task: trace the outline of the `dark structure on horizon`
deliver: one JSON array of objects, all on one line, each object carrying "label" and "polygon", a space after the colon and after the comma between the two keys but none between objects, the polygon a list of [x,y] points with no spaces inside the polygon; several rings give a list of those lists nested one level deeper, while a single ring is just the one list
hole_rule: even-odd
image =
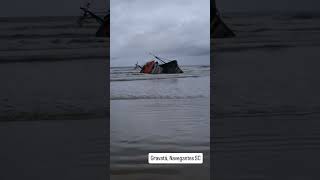
[{"label": "dark structure on horizon", "polygon": [[110,37],[110,12],[108,12],[106,16],[103,18],[102,18],[89,10],[90,3],[89,5],[88,3],[86,7],[81,7],[79,8],[83,11],[83,15],[79,18],[78,22],[81,27],[83,22],[83,21],[90,16],[96,20],[100,25],[96,33],[96,37]]},{"label": "dark structure on horizon", "polygon": [[[155,55],[150,54],[159,61],[152,60],[148,62],[144,65],[142,67],[138,65],[138,63],[136,64],[136,68],[141,68],[140,73],[151,74],[174,74],[183,73],[178,64],[177,60],[173,60],[161,58]],[[160,61],[161,63],[161,64],[159,63]]]},{"label": "dark structure on horizon", "polygon": [[211,11],[211,32],[212,38],[223,38],[234,37],[235,35],[234,33],[222,20],[217,9],[215,0],[212,0],[210,5]]}]

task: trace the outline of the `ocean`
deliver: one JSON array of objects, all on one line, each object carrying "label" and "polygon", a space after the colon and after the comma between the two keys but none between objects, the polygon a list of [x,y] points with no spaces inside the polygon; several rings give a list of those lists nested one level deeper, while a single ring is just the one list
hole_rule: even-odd
[{"label": "ocean", "polygon": [[225,22],[238,36],[230,39],[217,39],[212,41],[211,45],[212,49],[211,53],[213,69],[213,99],[211,112],[213,117],[212,124],[211,146],[213,167],[211,171],[213,179],[319,179],[318,171],[315,166],[319,160],[319,127],[320,87],[318,81],[320,75],[319,66],[320,18],[319,13],[291,13],[283,14],[271,13],[259,14],[237,13],[221,13]]},{"label": "ocean", "polygon": [[[213,179],[313,179],[318,176],[317,169],[319,146],[320,87],[318,82],[319,72],[320,16],[316,13],[274,14],[222,13],[223,19],[237,35],[235,38],[214,40],[211,44],[211,67],[182,67],[187,73],[179,75],[142,76],[131,68],[111,68],[111,171],[113,179],[150,179],[154,177],[161,179],[172,179],[192,177],[195,179],[208,178],[209,110],[213,118],[211,124],[213,128],[212,134]],[[97,179],[105,169],[105,139],[108,135],[104,134],[109,109],[105,95],[109,67],[105,64],[109,56],[109,40],[94,37],[97,25],[93,20],[83,28],[78,28],[75,17],[38,17],[34,18],[0,18],[0,107],[2,147],[1,152],[2,166],[13,170],[3,172],[2,179],[40,178],[73,179]],[[193,151],[206,153],[205,166],[147,166],[147,155],[148,151]],[[209,109],[209,70],[213,70],[211,87],[214,93],[210,95],[213,100]],[[28,174],[19,173],[23,167]],[[18,160],[22,160],[18,166]],[[42,167],[41,171],[36,167]]]},{"label": "ocean", "polygon": [[98,24],[91,20],[81,28],[77,24],[77,17],[19,17],[5,18],[1,17],[0,22],[0,145],[0,166],[4,168],[0,176],[2,180],[11,179],[98,179],[105,180],[108,176],[106,172],[108,167],[106,150],[108,142],[108,135],[106,131],[108,126],[109,108],[107,99],[109,67],[108,63],[109,53],[109,39],[94,37]]},{"label": "ocean", "polygon": [[[209,90],[210,76],[210,66],[181,66],[184,74],[142,74],[133,67],[112,67],[110,75],[110,94],[111,102],[110,121],[111,179],[146,179],[150,178],[155,179],[192,179],[199,177],[202,179],[209,179],[209,170],[210,160],[209,156],[210,124]],[[204,153],[204,165],[148,165],[148,153],[152,152],[197,152]]]},{"label": "ocean", "polygon": [[2,121],[57,119],[88,118],[104,117],[106,113],[105,103],[102,97],[106,96],[105,92],[108,71],[109,39],[103,38],[96,38],[95,33],[99,26],[95,20],[91,19],[80,28],[77,23],[77,17],[16,17],[6,18],[2,17],[0,20],[0,79],[2,83],[0,92],[0,116]]}]

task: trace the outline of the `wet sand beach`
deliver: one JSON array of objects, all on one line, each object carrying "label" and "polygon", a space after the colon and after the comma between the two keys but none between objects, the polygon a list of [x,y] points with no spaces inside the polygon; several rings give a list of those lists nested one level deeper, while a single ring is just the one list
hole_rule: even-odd
[{"label": "wet sand beach", "polygon": [[320,102],[320,87],[318,81],[320,76],[319,67],[319,31],[320,17],[312,14],[309,19],[293,15],[243,15],[229,14],[226,20],[238,35],[235,39],[218,40],[213,43],[212,55],[214,72],[212,84],[213,91],[213,103],[214,111],[210,113],[213,117],[211,147],[213,155],[213,169],[211,170],[213,179],[315,179],[319,178],[317,167],[320,157],[319,152],[320,138],[319,134]]}]

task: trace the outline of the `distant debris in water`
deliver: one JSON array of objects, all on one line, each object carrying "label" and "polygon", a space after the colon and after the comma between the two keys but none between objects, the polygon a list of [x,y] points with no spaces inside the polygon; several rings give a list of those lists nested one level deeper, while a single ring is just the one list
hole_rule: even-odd
[{"label": "distant debris in water", "polygon": [[161,58],[157,56],[153,55],[156,59],[160,61],[161,63],[155,60],[152,60],[148,62],[144,65],[142,67],[138,65],[138,63],[136,64],[136,68],[141,68],[140,73],[151,74],[172,74],[183,73],[178,64],[177,60],[169,60],[167,63],[166,60],[163,58]]}]

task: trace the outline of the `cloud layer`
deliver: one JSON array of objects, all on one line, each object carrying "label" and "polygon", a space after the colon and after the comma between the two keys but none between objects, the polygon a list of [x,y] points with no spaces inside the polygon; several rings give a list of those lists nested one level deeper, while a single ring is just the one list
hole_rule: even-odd
[{"label": "cloud layer", "polygon": [[195,56],[208,56],[207,63],[209,63],[210,43],[210,31],[209,27],[210,21],[210,0],[164,0],[160,1],[140,0],[125,0],[119,1],[115,0],[111,0],[110,4],[111,10],[111,65],[115,66],[120,65],[131,65],[141,58],[147,58],[147,52],[152,52],[156,54],[172,57]]}]

